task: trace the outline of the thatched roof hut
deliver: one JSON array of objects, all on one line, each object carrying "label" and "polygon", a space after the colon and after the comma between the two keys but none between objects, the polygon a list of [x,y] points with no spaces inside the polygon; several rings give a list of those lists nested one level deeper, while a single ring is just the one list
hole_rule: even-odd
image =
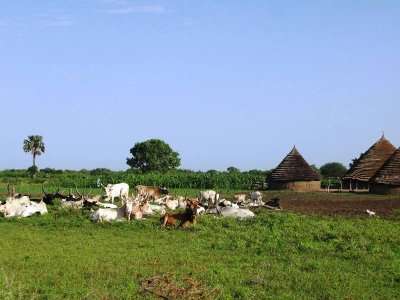
[{"label": "thatched roof hut", "polygon": [[270,189],[286,189],[300,191],[320,190],[320,176],[306,161],[298,151],[295,146],[291,151],[271,174],[268,178],[268,184]]},{"label": "thatched roof hut", "polygon": [[385,163],[382,167],[372,178],[370,182],[370,191],[374,193],[383,194],[400,194],[400,147],[394,153]]},{"label": "thatched roof hut", "polygon": [[351,190],[365,189],[369,189],[369,182],[374,175],[384,164],[391,156],[396,150],[396,147],[387,140],[383,134],[380,140],[379,140],[373,145],[364,153],[360,157],[358,160],[343,177],[344,183],[344,188],[347,188]]}]

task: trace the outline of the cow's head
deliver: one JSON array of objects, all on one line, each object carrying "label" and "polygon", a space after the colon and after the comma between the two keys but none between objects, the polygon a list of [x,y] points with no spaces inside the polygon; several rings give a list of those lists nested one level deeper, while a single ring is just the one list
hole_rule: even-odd
[{"label": "cow's head", "polygon": [[161,193],[165,195],[168,195],[169,193],[168,189],[166,187],[162,187],[164,188],[161,188]]},{"label": "cow's head", "polygon": [[102,197],[102,200],[107,199],[109,201],[111,201],[112,196],[113,186],[112,184],[108,184],[107,186],[102,185],[103,189],[104,187],[105,193]]},{"label": "cow's head", "polygon": [[187,200],[187,203],[186,210],[190,216],[191,217],[191,221],[194,222],[196,221],[197,217],[198,201],[193,199],[191,200]]},{"label": "cow's head", "polygon": [[127,200],[123,202],[125,202],[126,210],[125,208],[126,214],[131,214],[133,212],[134,206],[135,201],[131,199],[127,199]]},{"label": "cow's head", "polygon": [[58,187],[55,193],[50,193],[46,191],[43,184],[42,185],[42,190],[44,194],[43,198],[42,199],[43,202],[49,205],[54,205],[54,199],[57,198],[64,198],[65,196],[59,193],[60,187]]}]

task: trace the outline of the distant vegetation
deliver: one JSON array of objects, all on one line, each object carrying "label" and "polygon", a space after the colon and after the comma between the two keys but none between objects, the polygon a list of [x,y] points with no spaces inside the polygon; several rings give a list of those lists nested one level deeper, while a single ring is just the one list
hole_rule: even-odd
[{"label": "distant vegetation", "polygon": [[[164,186],[169,188],[220,189],[241,189],[245,190],[252,189],[264,189],[268,186],[266,182],[268,176],[274,170],[259,170],[255,169],[243,172],[235,167],[229,167],[227,171],[209,170],[205,172],[182,169],[171,170],[165,173],[157,172],[152,172],[142,173],[142,171],[137,169],[131,169],[124,171],[115,171],[105,168],[98,168],[90,170],[83,169],[78,171],[47,168],[42,169],[36,173],[36,177],[33,181],[37,183],[45,182],[51,185],[59,185],[63,187],[87,187],[95,188],[98,177],[102,183],[110,183],[125,182],[132,186],[140,184]],[[4,183],[27,183],[32,182],[30,170],[12,169],[0,171],[0,181]],[[335,189],[340,188],[340,182],[336,176],[325,176],[322,174],[321,188],[325,188],[330,181],[330,188]],[[317,171],[322,173],[318,168]]]},{"label": "distant vegetation", "polygon": [[[234,173],[214,171],[210,172],[196,172],[188,170],[176,170],[165,173],[154,172],[144,173],[140,173],[136,171],[114,171],[104,168],[99,168],[91,170],[83,170],[77,171],[46,168],[39,171],[34,181],[38,183],[46,182],[53,185],[59,185],[63,187],[73,187],[76,185],[79,187],[96,187],[96,182],[98,178],[104,183],[127,182],[131,187],[139,184],[163,186],[170,188],[187,188],[206,189],[210,188],[231,189],[248,189],[257,188],[262,183],[266,181],[266,176],[270,171],[253,170],[246,172],[236,172]],[[27,170],[5,170],[0,172],[0,180],[5,183],[9,182],[14,183],[22,183],[31,181],[30,174]]]},{"label": "distant vegetation", "polygon": [[338,178],[339,176],[339,178],[343,177],[346,172],[347,172],[347,168],[342,164],[337,162],[329,162],[331,163],[327,163],[320,167],[320,172],[323,177]]},{"label": "distant vegetation", "polygon": [[166,172],[170,170],[175,169],[180,166],[181,160],[178,152],[173,151],[171,147],[165,142],[161,140],[157,139],[152,139],[142,142],[136,143],[133,148],[130,149],[130,153],[131,153],[133,157],[127,159],[127,164],[132,168],[137,169],[143,172],[154,172],[152,171]]},{"label": "distant vegetation", "polygon": [[30,135],[32,136],[28,136],[28,138],[23,141],[23,151],[27,153],[31,153],[33,158],[33,162],[32,166],[28,168],[28,171],[33,179],[38,171],[38,169],[36,165],[36,156],[40,156],[41,154],[45,152],[45,146],[43,141],[43,137],[39,135]]}]

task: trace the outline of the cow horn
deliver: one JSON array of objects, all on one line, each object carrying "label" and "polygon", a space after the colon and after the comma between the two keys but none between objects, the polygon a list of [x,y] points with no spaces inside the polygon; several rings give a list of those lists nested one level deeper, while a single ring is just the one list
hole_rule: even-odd
[{"label": "cow horn", "polygon": [[76,191],[80,198],[81,197],[82,198],[83,197],[79,192],[77,188],[77,186],[75,186]]},{"label": "cow horn", "polygon": [[11,196],[10,188],[10,184],[7,185],[8,196]]},{"label": "cow horn", "polygon": [[15,186],[13,186],[12,189],[12,196],[15,196],[16,192],[15,194]]},{"label": "cow horn", "polygon": [[185,200],[187,200],[187,192],[185,195]]}]

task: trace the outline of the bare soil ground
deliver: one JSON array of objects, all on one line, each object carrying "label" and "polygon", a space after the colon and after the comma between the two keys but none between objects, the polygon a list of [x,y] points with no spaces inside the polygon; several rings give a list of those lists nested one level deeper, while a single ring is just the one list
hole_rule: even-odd
[{"label": "bare soil ground", "polygon": [[280,199],[281,206],[284,211],[305,214],[311,214],[333,216],[339,216],[337,215],[352,217],[356,216],[367,217],[366,209],[376,212],[376,216],[383,218],[400,220],[400,196],[383,196],[364,193],[357,194],[353,193],[281,193],[277,193],[267,192],[266,199],[278,196]]}]

